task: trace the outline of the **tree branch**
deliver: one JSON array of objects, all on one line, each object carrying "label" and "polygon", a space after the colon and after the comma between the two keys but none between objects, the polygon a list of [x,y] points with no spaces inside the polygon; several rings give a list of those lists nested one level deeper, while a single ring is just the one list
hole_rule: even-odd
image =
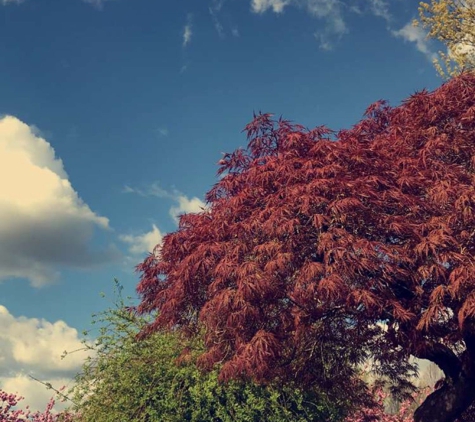
[{"label": "tree branch", "polygon": [[465,321],[464,326],[463,333],[462,331],[463,338],[467,351],[468,355],[469,355],[472,362],[475,362],[475,323],[471,321]]},{"label": "tree branch", "polygon": [[446,378],[452,380],[456,380],[459,376],[462,368],[462,364],[460,360],[457,356],[451,349],[444,345],[439,343],[428,345],[422,349],[418,350],[415,356],[421,359],[426,359],[435,363],[444,373]]}]

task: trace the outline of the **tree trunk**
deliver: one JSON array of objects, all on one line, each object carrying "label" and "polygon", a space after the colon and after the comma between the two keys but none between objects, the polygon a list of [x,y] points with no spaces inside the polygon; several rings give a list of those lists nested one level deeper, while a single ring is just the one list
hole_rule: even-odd
[{"label": "tree trunk", "polygon": [[414,413],[414,422],[454,422],[469,408],[471,404],[475,402],[475,377],[462,372],[456,380],[452,382],[446,382],[438,389],[429,395]]}]

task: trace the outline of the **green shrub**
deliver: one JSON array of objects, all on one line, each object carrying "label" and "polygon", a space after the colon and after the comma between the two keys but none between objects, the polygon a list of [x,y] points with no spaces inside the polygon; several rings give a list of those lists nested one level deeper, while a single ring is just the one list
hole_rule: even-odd
[{"label": "green shrub", "polygon": [[[311,421],[336,421],[341,419],[346,407],[344,403],[330,403],[323,393],[316,391],[303,391],[288,385],[283,386],[275,385],[259,386],[252,382],[234,381],[225,384],[218,382],[218,369],[205,373],[195,366],[195,357],[202,349],[201,338],[185,339],[175,332],[161,332],[139,342],[135,341],[135,336],[147,321],[130,313],[125,305],[120,293],[122,288],[116,280],[118,295],[115,307],[104,312],[92,323],[100,324],[100,334],[96,341],[96,357],[87,359],[80,374],[76,378],[77,384],[69,393],[76,404],[71,410],[81,414],[80,422],[158,422],[209,421],[221,422],[242,421],[304,422]],[[180,356],[184,347],[190,352]]]}]

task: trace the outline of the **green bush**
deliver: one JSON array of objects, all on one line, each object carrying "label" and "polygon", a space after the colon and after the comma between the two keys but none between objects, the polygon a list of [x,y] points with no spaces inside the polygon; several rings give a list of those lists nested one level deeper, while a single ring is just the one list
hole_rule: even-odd
[{"label": "green bush", "polygon": [[[120,293],[122,288],[117,281],[118,297],[114,307],[99,315],[93,323],[100,324],[100,334],[94,347],[96,354],[94,358],[87,359],[80,374],[76,378],[77,384],[69,393],[75,404],[71,409],[81,415],[79,422],[158,422],[209,421],[221,422],[240,421],[306,422],[311,421],[336,421],[341,419],[346,408],[345,403],[330,403],[323,393],[316,391],[303,391],[288,385],[284,386],[274,385],[260,386],[251,382],[235,381],[224,384],[218,381],[218,369],[204,374],[195,365],[195,357],[202,348],[202,343],[199,337],[191,340],[182,338],[177,332],[161,332],[139,342],[135,341],[135,336],[147,321],[130,313],[127,309]],[[185,347],[190,351],[184,358],[180,354]]]}]

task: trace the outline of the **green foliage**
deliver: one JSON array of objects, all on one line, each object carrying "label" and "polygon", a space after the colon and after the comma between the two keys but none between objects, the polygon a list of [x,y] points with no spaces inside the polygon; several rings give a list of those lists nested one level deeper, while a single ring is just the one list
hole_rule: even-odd
[{"label": "green foliage", "polygon": [[[118,299],[114,307],[97,316],[95,322],[101,329],[94,347],[96,355],[85,362],[82,372],[76,377],[77,385],[69,392],[76,405],[71,409],[81,415],[79,422],[112,422],[125,421],[158,422],[207,421],[225,422],[238,421],[273,421],[277,422],[332,421],[341,420],[346,407],[344,403],[330,403],[323,393],[316,391],[303,391],[289,385],[283,386],[274,385],[260,386],[252,382],[234,381],[224,384],[218,381],[218,369],[205,373],[199,370],[195,364],[196,357],[204,350],[200,337],[186,341],[176,332],[159,332],[138,343],[134,337],[147,322],[145,318],[136,316],[128,311],[120,293],[121,287],[116,280]],[[180,356],[183,349],[188,351]]]}]

